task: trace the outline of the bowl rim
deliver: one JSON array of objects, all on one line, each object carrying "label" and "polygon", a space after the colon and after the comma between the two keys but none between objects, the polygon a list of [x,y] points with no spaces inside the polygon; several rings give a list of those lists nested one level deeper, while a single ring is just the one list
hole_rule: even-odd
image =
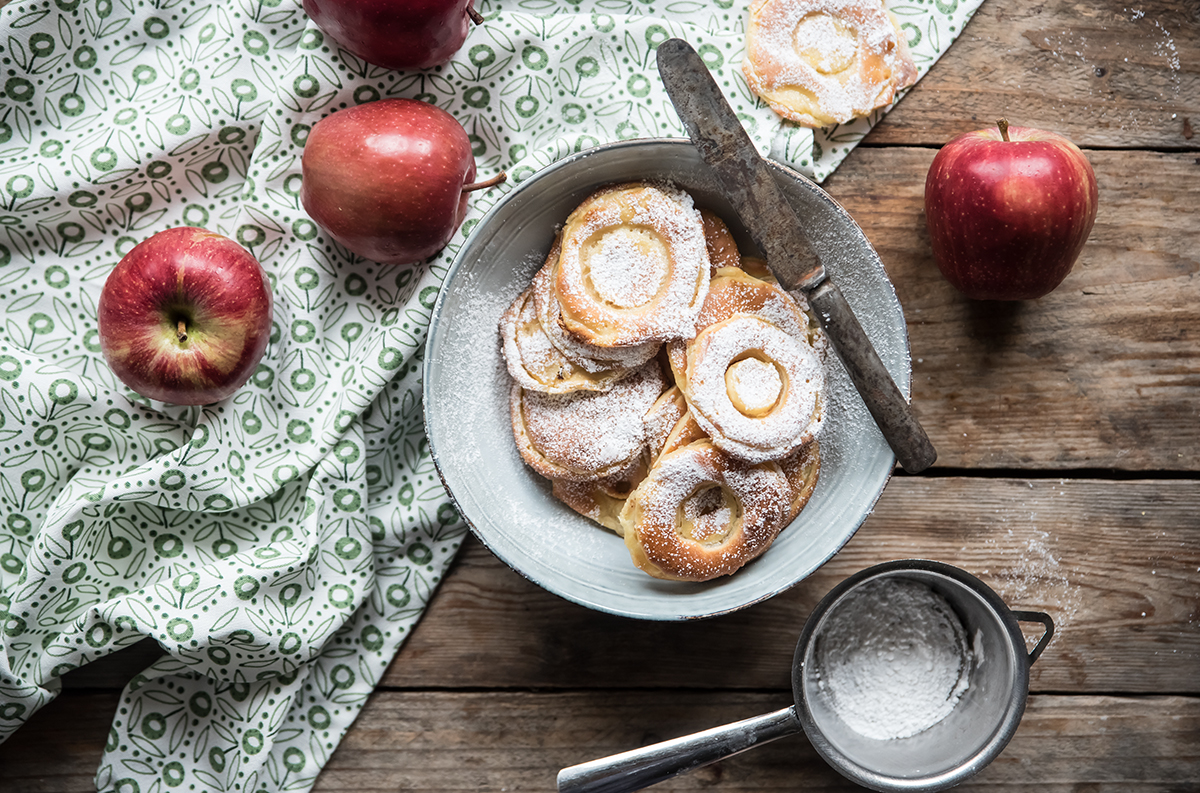
[{"label": "bowl rim", "polygon": [[[850,541],[873,510],[895,471],[895,454],[887,450],[891,462],[882,474],[876,491],[862,503],[862,514],[855,526],[835,543],[813,564],[809,573],[778,586],[770,587],[757,595],[720,608],[688,613],[667,613],[625,610],[575,596],[540,580],[512,559],[475,524],[448,480],[439,451],[434,444],[429,410],[433,360],[430,350],[436,335],[434,331],[442,314],[448,292],[446,288],[465,265],[467,255],[472,249],[469,234],[446,271],[430,313],[430,325],[423,348],[422,377],[422,403],[424,427],[432,461],[445,491],[470,531],[488,551],[520,576],[559,597],[592,610],[626,618],[665,622],[693,621],[731,614],[770,599],[792,588],[832,559]],[[651,147],[672,147],[695,150],[694,144],[687,138],[646,137],[603,143],[566,155],[534,171],[500,198],[479,219],[470,233],[483,226],[520,198],[528,187],[584,160],[616,150]],[[770,158],[765,158],[769,166],[801,184],[853,226],[871,251],[877,253],[857,222],[828,192],[798,171]],[[910,398],[912,387],[910,341],[906,324],[900,340],[906,378],[898,385],[906,398]],[[894,286],[884,273],[884,281],[894,297]]]}]

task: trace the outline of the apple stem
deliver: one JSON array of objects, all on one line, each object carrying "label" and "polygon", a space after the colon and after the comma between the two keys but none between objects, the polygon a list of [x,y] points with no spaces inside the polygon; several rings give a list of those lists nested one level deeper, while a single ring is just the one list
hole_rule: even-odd
[{"label": "apple stem", "polygon": [[475,9],[473,3],[469,3],[466,10],[469,17],[474,24],[479,25],[484,23],[485,19],[483,15]]},{"label": "apple stem", "polygon": [[996,121],[1003,141],[1008,142],[1010,141],[1008,130],[1009,123],[1004,117]]},{"label": "apple stem", "polygon": [[503,171],[489,179],[466,185],[462,188],[462,192],[471,192],[479,190],[486,189],[499,185],[507,180],[507,174]]},{"label": "apple stem", "polygon": [[178,321],[177,328],[177,337],[179,342],[186,342],[188,338],[187,329],[185,321],[182,319]]}]

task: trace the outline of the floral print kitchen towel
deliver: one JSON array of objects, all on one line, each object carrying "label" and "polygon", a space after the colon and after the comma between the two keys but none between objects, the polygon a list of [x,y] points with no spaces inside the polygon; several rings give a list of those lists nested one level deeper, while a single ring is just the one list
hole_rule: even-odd
[{"label": "floral print kitchen towel", "polygon": [[[390,72],[351,57],[310,23],[295,0],[15,0],[0,12],[0,741],[55,696],[65,673],[149,636],[166,651],[124,690],[95,780],[101,792],[308,790],[424,608],[466,531],[432,468],[423,430],[419,364],[431,306],[455,252],[488,206],[539,168],[573,151],[616,139],[683,134],[654,70],[653,48],[670,35],[688,38],[701,52],[761,149],[820,179],[833,169],[878,117],[816,134],[785,125],[749,93],[740,74],[745,8],[732,0],[601,0],[565,6],[548,0],[490,0],[479,5],[486,17],[451,64],[424,72]],[[248,384],[221,404],[188,408],[152,402],[123,388],[102,360],[96,327],[96,300],[111,267],[137,242],[176,224],[205,227],[236,239],[263,263],[275,293],[275,329],[264,360]],[[481,176],[507,171],[508,185],[476,197],[461,232],[444,252],[419,265],[388,268],[363,260],[327,240],[299,206],[300,154],[312,124],[334,110],[387,97],[422,98],[451,112],[471,135]],[[894,3],[922,72],[949,45],[978,2]]]}]

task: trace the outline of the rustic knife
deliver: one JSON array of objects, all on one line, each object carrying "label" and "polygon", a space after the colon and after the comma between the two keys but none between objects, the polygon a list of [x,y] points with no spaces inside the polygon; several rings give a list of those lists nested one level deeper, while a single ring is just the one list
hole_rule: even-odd
[{"label": "rustic knife", "polygon": [[936,460],[936,451],[866,335],[840,290],[827,276],[820,253],[812,248],[796,213],[696,51],[682,39],[669,39],[658,46],[657,61],[661,78],[689,136],[766,259],[769,268],[785,289],[803,291],[871,414],[902,467],[911,474],[924,470]]}]

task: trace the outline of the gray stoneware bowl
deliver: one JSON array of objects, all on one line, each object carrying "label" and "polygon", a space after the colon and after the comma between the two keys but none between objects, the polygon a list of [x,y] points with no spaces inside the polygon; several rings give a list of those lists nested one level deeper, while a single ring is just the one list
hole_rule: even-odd
[{"label": "gray stoneware bowl", "polygon": [[[579,202],[600,185],[632,180],[665,180],[689,191],[698,203],[721,214],[746,249],[751,249],[746,234],[688,139],[652,139],[606,144],[559,160],[528,177],[494,205],[471,232],[452,265],[433,310],[424,363],[425,422],[434,463],[454,503],[474,534],[500,559],[528,579],[563,598],[603,612],[649,620],[686,620],[725,614],[768,599],[805,578],[836,553],[863,523],[892,474],[895,459],[837,358],[831,354],[827,369],[827,417],[821,438],[822,463],[818,485],[808,505],[766,553],[732,576],[702,584],[656,580],[634,567],[622,539],[571,511],[552,496],[550,483],[523,464],[514,444],[509,416],[510,381],[500,351],[497,327],[500,315],[526,285],[547,254],[556,229]],[[877,254],[853,219],[820,188],[781,165],[774,172],[835,279],[904,395],[910,390],[910,361],[903,311]]]}]

